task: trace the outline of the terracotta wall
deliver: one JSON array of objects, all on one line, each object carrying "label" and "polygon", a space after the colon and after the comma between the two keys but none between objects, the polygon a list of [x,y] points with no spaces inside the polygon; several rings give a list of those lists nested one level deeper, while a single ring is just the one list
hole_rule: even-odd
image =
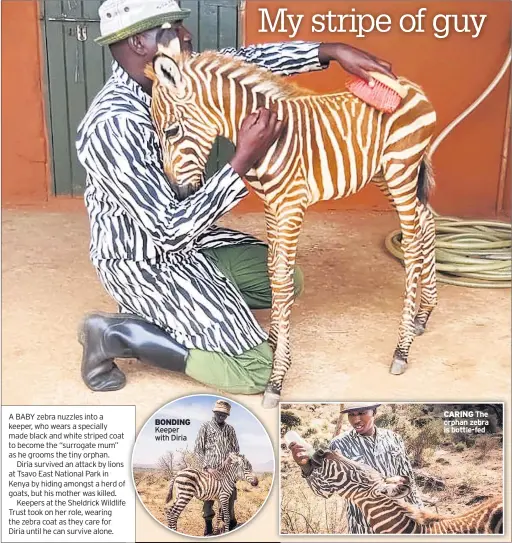
[{"label": "terracotta wall", "polygon": [[[288,8],[290,13],[306,15],[296,39],[327,41],[343,41],[368,50],[391,61],[396,72],[417,82],[423,86],[437,110],[439,131],[449,123],[482,92],[498,71],[510,46],[510,28],[511,6],[508,1],[442,1],[330,2],[247,0],[244,22],[245,43],[289,40],[285,34],[259,33],[260,15],[257,8]],[[7,203],[43,202],[48,199],[48,159],[41,76],[41,47],[36,0],[3,0],[2,5],[2,202]],[[444,141],[434,158],[437,180],[437,190],[433,200],[434,207],[440,212],[465,216],[495,216],[505,124],[506,101],[511,77],[507,75],[490,97]],[[355,6],[358,13],[388,13],[394,22],[392,31],[385,34],[372,33],[359,39],[352,34],[312,34],[309,21],[313,13],[347,13]],[[434,38],[428,26],[436,13],[464,14],[471,13],[488,15],[480,36],[474,39],[464,34],[454,34],[443,40]],[[342,201],[319,204],[322,209],[370,208],[387,210],[387,204],[378,191],[370,187],[361,193]],[[319,91],[331,92],[342,87],[346,76],[340,68],[334,66],[325,72],[298,76],[296,80]],[[404,34],[395,27],[399,17],[406,12],[413,13],[425,5],[428,9],[425,34]],[[510,216],[510,158],[502,206]],[[261,205],[255,196],[241,203],[240,210],[261,209]]]},{"label": "terracotta wall", "polygon": [[[437,110],[438,120],[438,132],[444,128],[481,94],[498,72],[510,47],[511,4],[503,1],[474,1],[470,2],[448,1],[356,1],[265,1],[247,0],[244,27],[246,44],[289,40],[287,33],[261,33],[261,8],[266,8],[274,15],[278,8],[288,8],[287,14],[305,15],[296,39],[349,43],[391,61],[395,72],[421,84]],[[440,213],[467,216],[495,216],[498,197],[498,188],[505,127],[506,105],[510,82],[508,73],[488,99],[447,137],[434,156],[437,184],[433,205]],[[312,33],[311,18],[313,14],[326,14],[329,10],[337,14],[349,14],[354,6],[359,14],[390,14],[393,28],[387,33],[372,32],[362,39],[350,33]],[[471,38],[469,34],[453,33],[446,39],[436,39],[433,35],[432,24],[433,16],[440,14],[488,14],[478,38]],[[297,76],[295,80],[318,91],[332,92],[343,87],[346,74],[339,67],[333,66],[324,72]],[[387,204],[376,189],[368,188],[361,193],[342,201],[318,204],[324,208],[334,209],[363,207],[368,208],[386,208]],[[416,13],[420,7],[427,7],[425,33],[403,33],[398,26],[400,17],[406,13]],[[505,206],[510,215],[510,182],[506,185]]]},{"label": "terracotta wall", "polygon": [[48,200],[48,163],[47,140],[44,117],[44,99],[42,91],[41,70],[41,48],[37,5],[36,1],[5,0],[1,2],[2,20],[1,26],[2,62],[2,204],[42,202]]}]

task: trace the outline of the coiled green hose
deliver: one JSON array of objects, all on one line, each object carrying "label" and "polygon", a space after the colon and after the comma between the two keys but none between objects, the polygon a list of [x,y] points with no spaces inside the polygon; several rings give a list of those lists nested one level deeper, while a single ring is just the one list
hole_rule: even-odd
[{"label": "coiled green hose", "polygon": [[[436,267],[438,281],[458,286],[488,288],[510,288],[512,281],[511,273],[512,229],[510,224],[494,221],[464,220],[453,217],[442,217],[434,212],[436,227]],[[403,255],[401,247],[401,230],[396,230],[387,235],[385,245],[388,251],[395,257],[403,261]]]},{"label": "coiled green hose", "polygon": [[[511,224],[495,221],[466,220],[454,217],[442,217],[430,208],[435,217],[436,233],[436,268],[438,281],[458,286],[486,288],[511,288],[512,278],[511,274],[512,232]],[[511,63],[512,53],[510,50],[498,74],[485,91],[469,107],[444,129],[432,145],[429,153],[431,157],[447,135],[481,103],[492,91],[503,77]],[[395,257],[403,261],[403,255],[401,247],[401,230],[394,230],[385,239],[385,247]],[[505,146],[508,150],[508,138]]]}]

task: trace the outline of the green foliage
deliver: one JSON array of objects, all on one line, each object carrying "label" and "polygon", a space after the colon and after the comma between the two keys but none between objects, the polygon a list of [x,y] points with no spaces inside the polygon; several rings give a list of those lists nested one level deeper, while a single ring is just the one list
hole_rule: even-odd
[{"label": "green foliage", "polygon": [[402,437],[404,441],[408,455],[411,457],[411,461],[414,466],[419,467],[426,465],[428,461],[433,455],[433,451],[438,447],[445,437],[444,434],[442,420],[437,417],[428,414],[425,409],[421,404],[399,405],[392,411],[377,412],[376,421],[377,426],[391,429]]},{"label": "green foliage", "polygon": [[316,437],[313,441],[312,446],[313,444],[314,449],[317,450],[321,448],[326,449],[330,448],[329,447],[330,442],[328,439]]},{"label": "green foliage", "polygon": [[459,441],[459,442],[455,444],[455,449],[457,452],[461,452],[465,450],[466,450],[467,447],[465,442],[461,441]]},{"label": "green foliage", "polygon": [[311,427],[309,428],[303,432],[303,436],[305,440],[306,439],[314,434],[315,434],[317,433],[317,429],[313,427]]},{"label": "green foliage", "polygon": [[281,411],[281,423],[283,427],[285,432],[290,430],[300,425],[301,423],[301,419],[291,411]]},{"label": "green foliage", "polygon": [[465,447],[472,447],[475,445],[476,439],[474,435],[467,433],[454,433],[452,438],[453,443],[456,445],[460,443],[464,443]]}]

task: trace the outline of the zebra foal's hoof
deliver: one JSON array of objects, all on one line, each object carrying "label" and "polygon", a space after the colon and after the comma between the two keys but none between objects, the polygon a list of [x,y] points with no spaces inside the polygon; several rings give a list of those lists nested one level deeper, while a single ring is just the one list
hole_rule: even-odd
[{"label": "zebra foal's hoof", "polygon": [[414,332],[416,336],[420,336],[423,335],[426,330],[426,324],[424,323],[422,323],[416,319],[414,321]]},{"label": "zebra foal's hoof", "polygon": [[278,404],[280,399],[280,395],[274,392],[273,392],[266,390],[263,397],[262,405],[264,409],[271,409],[276,408]]},{"label": "zebra foal's hoof", "polygon": [[394,375],[400,375],[404,373],[406,371],[407,367],[407,362],[402,359],[398,358],[394,358],[394,359],[391,364],[389,372]]}]

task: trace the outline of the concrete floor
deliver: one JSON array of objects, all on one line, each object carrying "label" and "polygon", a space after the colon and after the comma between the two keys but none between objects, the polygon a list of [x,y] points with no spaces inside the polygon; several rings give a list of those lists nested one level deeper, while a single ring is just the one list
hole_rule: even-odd
[{"label": "concrete floor", "polygon": [[[403,400],[499,399],[508,394],[510,358],[510,292],[506,290],[478,290],[439,285],[439,305],[431,319],[428,333],[416,340],[411,351],[410,367],[404,376],[388,375],[388,367],[394,349],[401,310],[404,275],[401,265],[385,252],[382,241],[386,233],[395,228],[396,219],[393,213],[329,212],[320,214],[310,211],[300,242],[299,263],[305,273],[306,291],[294,307],[292,321],[293,364],[285,383],[284,400],[344,400],[360,398]],[[144,366],[137,362],[120,362],[128,377],[128,387],[115,393],[94,394],[83,386],[79,373],[80,349],[74,333],[83,313],[93,309],[115,310],[115,306],[103,290],[88,259],[88,222],[85,213],[9,210],[3,213],[2,267],[3,271],[3,395],[5,403],[135,403],[139,406],[155,407],[178,395],[209,390],[189,379]],[[226,225],[264,237],[263,217],[256,213],[228,217]],[[260,312],[262,322],[267,325],[269,312]]]},{"label": "concrete floor", "polygon": [[[401,265],[383,250],[383,238],[398,225],[394,213],[328,212],[320,214],[310,210],[301,239],[298,262],[305,272],[306,291],[294,307],[292,323],[293,365],[286,380],[283,399],[299,401],[419,401],[508,401],[510,386],[510,292],[505,290],[476,290],[440,285],[440,304],[431,319],[428,332],[413,343],[408,371],[402,376],[390,376],[388,368],[395,345],[402,304],[404,274]],[[88,221],[84,211],[3,210],[2,259],[2,391],[4,404],[33,405],[136,405],[136,423],[139,430],[151,414],[168,402],[180,396],[213,391],[190,379],[130,361],[119,362],[129,381],[124,389],[109,393],[92,393],[80,379],[81,348],[76,340],[76,328],[83,314],[91,310],[115,311],[115,303],[105,294],[88,259]],[[275,540],[278,524],[278,492],[274,489],[257,522],[243,530],[245,541]],[[187,539],[172,534],[153,520],[137,501],[137,541],[166,541]],[[262,410],[260,396],[232,396],[255,413],[267,429],[276,448],[280,447],[277,411]],[[225,224],[264,238],[264,225],[261,213],[227,217]],[[266,327],[269,312],[258,312]]]}]

